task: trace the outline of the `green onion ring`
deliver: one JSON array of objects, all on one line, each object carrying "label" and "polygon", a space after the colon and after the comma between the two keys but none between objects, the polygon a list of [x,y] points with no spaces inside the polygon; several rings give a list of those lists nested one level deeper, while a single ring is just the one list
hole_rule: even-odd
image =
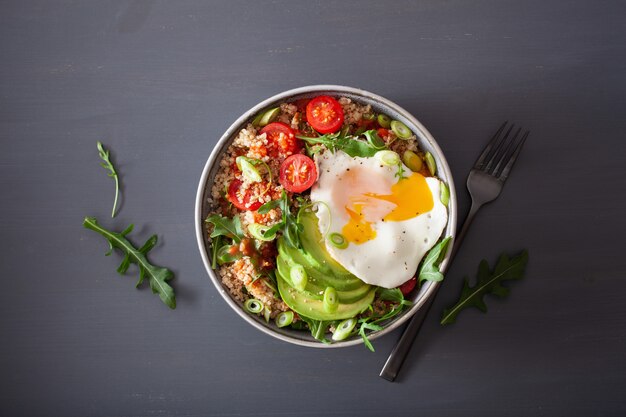
[{"label": "green onion ring", "polygon": [[375,155],[383,164],[389,166],[393,166],[397,165],[400,161],[400,157],[396,152],[389,150],[380,150],[382,151],[378,151]]},{"label": "green onion ring", "polygon": [[294,264],[290,269],[289,273],[292,286],[300,291],[304,291],[305,288],[308,282],[308,275],[305,269],[302,265],[298,264]]},{"label": "green onion ring", "polygon": [[357,320],[354,318],[350,318],[345,320],[344,320],[337,325],[335,331],[332,336],[332,340],[337,341],[343,340],[347,338],[351,334],[356,324]]},{"label": "green onion ring", "polygon": [[293,321],[294,317],[294,315],[293,311],[285,311],[280,313],[276,316],[275,321],[276,325],[280,328],[290,325]]},{"label": "green onion ring", "polygon": [[333,287],[327,287],[324,292],[323,299],[323,307],[326,312],[332,313],[336,311],[338,307],[339,303],[338,295],[336,289]]},{"label": "green onion ring", "polygon": [[256,299],[252,298],[245,301],[244,306],[245,310],[253,314],[257,314],[263,311],[264,307],[263,303]]},{"label": "green onion ring", "polygon": [[331,233],[328,237],[328,242],[329,240],[330,244],[339,249],[344,249],[348,247],[348,242],[342,234],[334,232],[335,233]]}]

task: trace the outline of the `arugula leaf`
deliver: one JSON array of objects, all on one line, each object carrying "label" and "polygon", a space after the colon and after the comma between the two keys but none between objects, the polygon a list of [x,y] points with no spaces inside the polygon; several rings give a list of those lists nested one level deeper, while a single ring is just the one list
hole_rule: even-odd
[{"label": "arugula leaf", "polygon": [[109,150],[106,150],[100,141],[97,141],[97,148],[99,153],[99,157],[104,161],[100,165],[104,168],[110,171],[107,175],[113,178],[115,182],[115,195],[113,207],[111,214],[111,217],[114,218],[118,199],[119,191],[119,180],[117,172],[110,158]]},{"label": "arugula leaf", "polygon": [[443,281],[443,275],[439,270],[439,265],[443,259],[447,251],[447,247],[451,240],[451,237],[447,237],[430,250],[424,259],[418,275],[418,282],[421,286],[422,281]]},{"label": "arugula leaf", "polygon": [[[351,136],[342,131],[332,134],[328,134],[317,137],[296,136],[297,138],[302,140],[309,144],[319,144],[323,145],[333,153],[338,150],[342,150],[351,157],[370,157],[375,155],[380,150],[385,148],[375,147],[370,143],[358,139],[358,136]],[[364,133],[372,135],[372,130]]]},{"label": "arugula leaf", "polygon": [[330,342],[325,336],[328,328],[331,322],[317,320],[307,317],[299,315],[302,320],[308,325],[312,336],[316,339],[326,344],[330,344]]},{"label": "arugula leaf", "polygon": [[238,243],[245,237],[243,231],[239,216],[235,215],[232,219],[217,214],[213,214],[206,219],[205,222],[214,224],[214,228],[210,235],[211,239],[220,236],[225,236],[231,238],[237,243]]},{"label": "arugula leaf", "polygon": [[297,221],[297,217],[292,214],[290,208],[290,199],[283,188],[280,199],[270,201],[262,205],[257,211],[261,214],[265,214],[275,208],[280,208],[282,215],[281,221],[270,228],[266,233],[266,235],[274,234],[279,231],[281,231],[286,240],[292,247],[301,248],[301,245],[299,237],[302,227]]},{"label": "arugula leaf", "polygon": [[413,303],[404,299],[404,296],[399,288],[394,288],[388,289],[381,287],[377,288],[378,295],[380,300],[386,301],[390,301],[395,303],[399,303],[403,305],[408,305],[409,307]]},{"label": "arugula leaf", "polygon": [[156,235],[151,236],[140,249],[136,249],[131,242],[126,239],[126,235],[132,231],[134,226],[133,224],[129,225],[125,230],[120,233],[112,232],[99,225],[96,218],[92,217],[85,217],[83,224],[85,228],[95,231],[105,237],[109,244],[109,250],[106,254],[107,256],[111,254],[114,248],[120,249],[125,255],[123,260],[117,270],[121,275],[125,274],[131,263],[135,263],[139,268],[139,279],[136,285],[138,288],[143,282],[147,275],[153,293],[158,294],[163,303],[174,310],[176,303],[174,291],[172,287],[166,282],[174,277],[173,272],[167,268],[156,266],[150,263],[146,257],[147,253],[156,245],[158,239]]},{"label": "arugula leaf", "polygon": [[501,285],[503,281],[522,279],[528,259],[528,252],[525,250],[518,255],[510,258],[506,254],[502,254],[499,258],[492,273],[487,262],[484,258],[479,265],[476,283],[474,287],[470,287],[468,279],[465,278],[460,297],[456,304],[443,311],[441,322],[442,325],[454,323],[459,312],[463,309],[469,307],[475,307],[483,312],[487,312],[487,307],[483,299],[484,295],[490,293],[499,297],[505,297],[509,292],[509,288],[505,287]]},{"label": "arugula leaf", "polygon": [[365,332],[365,329],[375,331],[381,330],[384,328],[379,325],[372,322],[362,321],[358,333],[362,337],[364,345],[371,351],[376,352],[373,346],[369,340]]}]

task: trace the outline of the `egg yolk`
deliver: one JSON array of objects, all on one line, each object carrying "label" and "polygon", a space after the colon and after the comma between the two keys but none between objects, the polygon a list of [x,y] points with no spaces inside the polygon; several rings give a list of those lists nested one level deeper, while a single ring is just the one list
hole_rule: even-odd
[{"label": "egg yolk", "polygon": [[[342,229],[342,233],[349,242],[359,244],[372,240],[376,237],[376,230],[372,227],[373,223],[380,222],[395,221],[395,222],[407,220],[432,210],[434,206],[434,202],[432,194],[424,176],[418,173],[413,173],[409,176],[401,179],[396,183],[392,185],[390,194],[367,193],[351,198],[352,202],[351,206],[346,205],[345,209],[349,216],[349,221]],[[381,217],[373,218],[369,213],[378,211],[367,206],[375,205],[382,200],[391,203],[393,208]]]}]

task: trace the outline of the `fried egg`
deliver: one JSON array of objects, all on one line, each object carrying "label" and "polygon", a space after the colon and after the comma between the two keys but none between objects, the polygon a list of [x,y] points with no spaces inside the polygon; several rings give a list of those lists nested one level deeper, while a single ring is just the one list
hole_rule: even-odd
[{"label": "fried egg", "polygon": [[[311,200],[315,205],[321,233],[325,236],[326,247],[331,256],[345,268],[366,283],[387,288],[397,287],[414,276],[421,259],[437,242],[447,223],[447,208],[440,201],[440,180],[413,172],[400,162],[396,165],[386,165],[377,157],[352,157],[341,151],[333,153],[327,151],[315,157],[318,168],[319,177],[311,192]],[[349,245],[342,248],[335,246],[328,237],[335,233],[341,234]]]}]

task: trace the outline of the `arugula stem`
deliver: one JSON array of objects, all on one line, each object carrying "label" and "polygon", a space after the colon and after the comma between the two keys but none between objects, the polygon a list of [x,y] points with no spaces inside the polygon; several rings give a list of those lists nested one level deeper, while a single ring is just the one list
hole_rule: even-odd
[{"label": "arugula stem", "polygon": [[119,185],[118,176],[116,175],[114,176],[115,184],[115,194],[114,203],[111,215],[112,218],[116,217],[115,216],[116,207],[118,199],[119,189]]}]

